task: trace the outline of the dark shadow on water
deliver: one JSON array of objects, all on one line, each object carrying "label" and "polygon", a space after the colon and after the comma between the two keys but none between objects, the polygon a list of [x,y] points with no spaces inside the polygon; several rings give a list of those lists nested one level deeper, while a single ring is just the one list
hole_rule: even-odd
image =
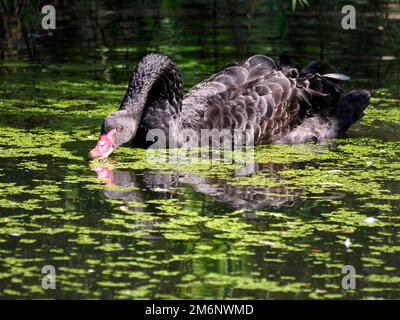
[{"label": "dark shadow on water", "polygon": [[[151,194],[151,190],[165,190],[167,194],[174,196],[176,190],[184,186],[189,186],[196,192],[209,196],[214,200],[233,208],[240,209],[259,210],[267,208],[270,206],[291,206],[296,202],[301,200],[302,191],[294,191],[289,188],[283,187],[250,186],[230,185],[226,180],[217,178],[206,178],[196,174],[177,172],[173,175],[150,170],[141,172],[118,170],[111,170],[101,166],[92,168],[96,173],[98,178],[103,179],[108,186],[115,186],[125,188],[134,189],[136,190],[105,190],[104,193],[109,198],[127,201],[137,201],[141,202],[152,197],[145,194]],[[266,165],[258,165],[259,170],[266,170]]]},{"label": "dark shadow on water", "polygon": [[45,129],[51,132],[53,130],[69,132],[74,132],[80,130],[86,130],[95,128],[100,132],[100,127],[104,119],[102,116],[90,117],[86,117],[81,115],[67,114],[53,115],[55,114],[38,114],[33,111],[24,111],[24,114],[13,113],[11,112],[3,113],[0,122],[0,127],[11,127],[30,130],[31,129]]},{"label": "dark shadow on water", "polygon": [[[268,216],[258,215],[256,211],[272,211],[281,210],[289,214],[300,216],[306,221],[310,219],[316,219],[320,213],[319,208],[321,204],[320,200],[309,199],[304,189],[287,186],[271,187],[263,185],[234,185],[223,179],[214,177],[210,178],[196,174],[179,171],[172,173],[164,173],[158,170],[110,170],[103,164],[96,164],[90,168],[96,173],[98,179],[102,180],[105,185],[103,192],[104,196],[109,199],[123,201],[125,210],[135,212],[158,212],[154,206],[137,207],[137,203],[143,204],[150,200],[167,199],[176,199],[183,204],[188,196],[194,202],[201,201],[202,215],[224,215],[236,209],[241,217],[249,222],[253,221],[258,224],[268,220]],[[261,171],[267,171],[276,178],[280,170],[287,169],[287,164],[263,164],[255,163],[255,174]],[[169,220],[167,216],[160,220],[140,221],[133,223],[131,231],[144,230],[150,230],[156,227],[159,222]],[[344,197],[343,193],[335,192],[325,194],[325,201],[330,201]],[[294,169],[305,165],[300,163],[294,163],[289,166]],[[154,235],[144,235],[145,239],[154,239],[159,237]],[[206,208],[212,208],[210,212]]]},{"label": "dark shadow on water", "polygon": [[[176,191],[186,186],[192,188],[196,193],[205,195],[209,197],[214,201],[235,209],[248,209],[248,211],[264,210],[273,207],[292,207],[298,202],[305,201],[305,196],[304,191],[287,186],[271,187],[263,185],[244,185],[230,184],[226,179],[204,177],[198,174],[187,173],[178,171],[174,174],[168,174],[155,170],[136,171],[120,170],[111,170],[101,165],[97,165],[92,168],[96,173],[98,178],[103,180],[106,185],[110,187],[119,187],[123,189],[104,189],[104,194],[107,198],[122,200],[128,202],[134,201],[143,203],[147,200],[152,199],[156,193],[154,190],[163,190],[165,197],[177,198],[179,196]],[[281,164],[256,164],[256,172],[263,171],[267,171],[273,174],[282,170],[287,167]],[[331,199],[340,198],[340,194],[331,195]],[[293,168],[297,165],[292,165]]]}]

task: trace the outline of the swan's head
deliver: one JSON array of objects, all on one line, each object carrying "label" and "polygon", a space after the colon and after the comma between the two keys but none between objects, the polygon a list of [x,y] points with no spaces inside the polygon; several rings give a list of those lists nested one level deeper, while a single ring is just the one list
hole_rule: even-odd
[{"label": "swan's head", "polygon": [[89,153],[89,159],[99,159],[106,158],[118,147],[130,141],[134,136],[137,130],[138,126],[138,122],[134,115],[133,115],[126,110],[119,110],[112,113],[106,117],[102,126],[101,133],[98,141],[95,147]]}]

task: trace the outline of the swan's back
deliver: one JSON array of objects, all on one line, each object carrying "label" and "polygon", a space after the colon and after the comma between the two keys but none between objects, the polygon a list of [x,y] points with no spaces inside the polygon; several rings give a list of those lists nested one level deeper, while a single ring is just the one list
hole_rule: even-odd
[{"label": "swan's back", "polygon": [[262,55],[256,55],[239,64],[229,66],[192,88],[184,98],[182,111],[185,116],[183,120],[190,127],[197,126],[201,129],[229,129],[254,130],[254,140],[255,144],[271,142],[272,137],[288,133],[299,110],[299,97],[300,93],[296,86],[297,73],[294,68],[284,71],[280,70],[272,59]]},{"label": "swan's back", "polygon": [[[343,94],[340,87],[341,81],[348,80],[347,76],[335,73],[333,68],[315,61],[300,70],[289,65],[282,65],[278,67],[272,59],[262,55],[254,55],[242,63],[229,66],[192,88],[184,98],[181,118],[183,126],[195,129],[230,129],[251,130],[254,134],[254,144],[277,143],[301,143],[310,140],[317,141],[336,137],[346,132],[349,127],[363,116],[364,110],[368,105],[370,94],[365,90],[355,90],[348,94]],[[329,74],[319,74],[324,70],[328,70]]]}]

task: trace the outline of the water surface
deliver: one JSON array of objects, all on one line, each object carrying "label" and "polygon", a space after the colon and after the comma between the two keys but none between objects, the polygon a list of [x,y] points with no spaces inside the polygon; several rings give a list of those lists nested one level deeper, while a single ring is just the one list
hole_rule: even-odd
[{"label": "water surface", "polygon": [[[106,1],[68,2],[68,7],[57,7],[57,31],[46,33],[32,22],[16,18],[12,11],[2,11],[0,85],[0,293],[3,298],[156,298],[210,299],[254,298],[259,299],[400,298],[399,243],[400,172],[399,45],[399,5],[378,1],[359,1],[356,31],[343,31],[340,26],[341,16],[339,2],[319,5],[316,0],[310,8],[298,9],[294,15],[284,3],[288,26],[286,30],[278,1],[180,1],[123,2],[113,5]],[[317,145],[283,146],[260,146],[256,148],[254,172],[245,169],[240,159],[229,164],[206,162],[197,163],[157,164],[147,161],[145,149],[119,148],[108,161],[88,163],[87,152],[95,143],[103,117],[117,108],[125,93],[127,81],[135,64],[147,51],[168,54],[180,66],[187,89],[226,64],[259,52],[276,58],[284,52],[300,63],[320,57],[353,78],[347,86],[373,89],[373,99],[364,119],[342,139]],[[344,290],[341,285],[343,265],[353,265],[357,273],[357,290]],[[42,290],[43,265],[56,266],[57,290]]]}]

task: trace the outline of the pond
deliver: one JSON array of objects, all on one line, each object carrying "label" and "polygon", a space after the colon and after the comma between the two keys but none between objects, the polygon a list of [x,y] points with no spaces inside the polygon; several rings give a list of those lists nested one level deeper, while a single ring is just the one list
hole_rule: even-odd
[{"label": "pond", "polygon": [[[18,18],[11,8],[2,8],[0,79],[0,298],[221,299],[400,299],[400,161],[400,4],[382,1],[359,1],[357,8],[357,30],[341,30],[341,8],[339,1],[312,1],[309,8],[298,7],[292,14],[287,1],[188,1],[122,1],[117,4],[93,0],[88,2],[69,1],[67,6],[57,6],[57,29],[49,32],[40,29],[35,6],[25,6],[25,18]],[[96,142],[103,117],[118,107],[125,93],[127,82],[135,65],[146,52],[159,52],[170,56],[180,66],[186,90],[228,63],[259,53],[277,58],[284,52],[300,63],[322,58],[353,79],[346,86],[372,90],[372,99],[364,118],[341,139],[318,144],[257,146],[254,152],[255,164],[248,173],[240,160],[225,164],[211,161],[172,164],[148,162],[145,149],[119,148],[108,160],[89,162],[86,155]],[[55,266],[56,290],[42,289],[42,268],[47,265]],[[342,267],[352,265],[356,272],[356,290],[344,290]]]}]

